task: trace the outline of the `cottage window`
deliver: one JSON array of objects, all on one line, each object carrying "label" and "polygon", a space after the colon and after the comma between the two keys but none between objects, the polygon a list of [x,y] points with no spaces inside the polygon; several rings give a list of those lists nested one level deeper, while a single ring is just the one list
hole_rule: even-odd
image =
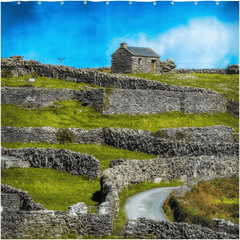
[{"label": "cottage window", "polygon": [[138,58],[138,64],[140,65],[142,62],[142,58]]}]

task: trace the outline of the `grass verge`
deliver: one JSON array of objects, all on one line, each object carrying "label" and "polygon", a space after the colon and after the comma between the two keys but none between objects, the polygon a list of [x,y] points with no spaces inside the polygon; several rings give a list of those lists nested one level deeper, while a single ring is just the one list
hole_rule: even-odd
[{"label": "grass verge", "polygon": [[238,117],[225,113],[210,114],[206,113],[202,114],[185,114],[179,111],[150,115],[139,115],[133,116],[125,114],[115,115],[102,115],[95,110],[89,107],[84,107],[81,103],[76,100],[67,100],[69,101],[55,102],[55,105],[59,105],[59,107],[53,108],[49,107],[42,109],[27,110],[20,106],[9,104],[2,104],[1,117],[2,126],[34,127],[38,127],[49,126],[57,128],[67,128],[71,127],[89,129],[108,127],[113,127],[148,130],[155,132],[163,128],[194,127],[203,127],[217,125],[225,125],[233,128],[239,133],[239,121]]},{"label": "grass verge", "polygon": [[191,74],[160,74],[162,75],[154,74],[139,73],[137,74],[128,74],[126,75],[131,76],[143,78],[149,80],[155,80],[161,82],[165,82],[169,84],[180,86],[186,86],[204,88],[213,90],[223,94],[227,94],[230,98],[236,100],[234,101],[239,101],[239,75],[237,74],[232,75],[218,74],[193,73]]},{"label": "grass verge", "polygon": [[97,158],[96,159],[100,161],[101,169],[101,171],[103,171],[108,168],[109,168],[109,164],[111,160],[121,158],[125,159],[123,160],[130,159],[137,159],[141,160],[146,159],[152,159],[156,158],[156,156],[143,153],[135,152],[127,150],[119,149],[109,146],[105,146],[93,144],[77,144],[73,143],[61,144],[39,143],[22,143],[16,142],[18,143],[1,143],[2,147],[11,148],[18,148],[31,147],[46,148],[65,149],[70,150],[81,153],[90,154]]},{"label": "grass verge", "polygon": [[37,203],[41,204],[46,208],[50,210],[60,210],[64,211],[68,209],[68,207],[79,202],[84,202],[88,206],[93,206],[98,203],[91,199],[94,193],[100,190],[100,179],[93,179],[91,182],[87,176],[74,176],[68,173],[52,169],[44,168],[19,168],[15,167],[12,168],[1,170],[1,183],[9,185],[20,189],[26,191],[31,195],[33,200]]}]

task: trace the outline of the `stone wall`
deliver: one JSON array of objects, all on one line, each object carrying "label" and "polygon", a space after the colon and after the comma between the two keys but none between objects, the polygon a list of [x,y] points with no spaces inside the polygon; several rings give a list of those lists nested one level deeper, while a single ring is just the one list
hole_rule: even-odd
[{"label": "stone wall", "polygon": [[144,114],[151,114],[164,113],[172,111],[181,111],[185,113],[191,114],[196,113],[202,113],[206,112],[211,114],[221,112],[226,112],[226,106],[227,102],[225,98],[220,94],[211,93],[195,93],[189,92],[183,93],[172,91],[150,90],[112,89],[111,93],[108,97],[108,103],[107,108],[101,113],[110,115],[117,114],[127,114],[131,115]]},{"label": "stone wall", "polygon": [[205,155],[210,156],[214,155],[233,156],[239,156],[239,144],[230,142],[231,143],[217,143],[213,141],[209,142],[199,142],[173,141],[163,138],[159,138],[152,136],[150,132],[145,131],[141,130],[128,129],[118,128],[104,128],[104,144],[114,147],[138,152],[143,152],[149,154],[167,156],[171,157],[176,156],[198,156]]},{"label": "stone wall", "polygon": [[42,148],[23,148],[17,149],[5,148],[1,148],[1,154],[7,156],[13,156],[18,158],[24,161],[28,161],[31,167],[39,168],[44,167],[51,168],[55,169],[59,171],[67,172],[73,175],[88,175],[91,179],[94,178],[100,177],[101,172],[100,163],[94,156],[87,154],[83,154],[75,152],[70,150],[60,149],[46,148],[48,149]]},{"label": "stone wall", "polygon": [[143,218],[140,218],[136,220],[128,220],[126,225],[126,229],[125,238],[136,238],[145,239],[149,238],[164,239],[238,239],[238,235],[228,234],[224,232],[220,232],[214,231],[208,228],[199,226],[194,224],[190,225],[186,223],[178,223],[166,221],[159,221],[151,220]]},{"label": "stone wall", "polygon": [[[211,127],[187,128],[175,128],[163,129],[154,133],[150,131],[120,128],[104,128],[84,130],[85,129],[71,128],[69,129],[75,138],[75,143],[86,144],[95,144],[108,145],[117,148],[126,149],[132,151],[143,152],[148,154],[170,156],[186,155],[191,156],[210,155],[233,155],[237,156],[239,148],[236,137],[239,134],[236,134],[235,130],[229,127],[216,125]],[[48,127],[9,127],[1,126],[1,137],[2,142],[38,142],[59,143],[57,139],[56,134],[59,129]]]},{"label": "stone wall", "polygon": [[215,126],[207,127],[193,127],[171,128],[164,128],[157,132],[153,134],[155,136],[160,138],[167,139],[174,141],[196,142],[203,143],[234,143],[234,136],[236,135],[236,131],[232,128],[227,126],[217,125],[213,125]]},{"label": "stone wall", "polygon": [[[164,129],[155,133],[145,130],[141,130],[118,128],[103,128],[86,130],[75,128],[70,128],[70,132],[75,136],[75,143],[86,144],[96,144],[107,145],[118,148],[139,152],[143,152],[149,154],[167,156],[193,156],[210,155],[238,156],[239,146],[236,138],[238,135],[232,128],[223,126],[211,126],[213,127],[193,128],[175,128]],[[7,127],[3,126],[1,129],[2,142],[39,142],[58,143],[56,133],[59,129],[48,127],[40,127],[36,128],[30,127]]]},{"label": "stone wall", "polygon": [[[179,68],[181,69],[175,69],[171,70],[170,74],[171,73],[183,74],[194,73],[198,73],[215,74],[231,74],[231,73],[229,72],[231,71],[227,71],[227,68],[221,69],[217,68],[216,70],[216,68],[206,69],[185,69]],[[234,71],[234,73],[232,73],[233,74],[239,74],[239,71]],[[230,64],[229,66],[231,66]]]},{"label": "stone wall", "polygon": [[97,236],[101,238],[104,235],[111,235],[111,217],[107,215],[87,214],[81,214],[71,215],[65,214],[61,211],[3,211],[1,214],[1,238],[4,239],[20,238],[23,239],[42,238],[40,237],[49,238],[54,238],[54,239],[65,236],[68,236],[68,234],[77,234],[78,236],[91,235]]},{"label": "stone wall", "polygon": [[239,102],[234,101],[234,100],[231,99],[227,101],[227,106],[226,104],[227,110],[227,112],[230,114],[237,116],[239,119]]},{"label": "stone wall", "polygon": [[155,182],[156,180],[163,181],[169,181],[173,179],[179,179],[183,181],[186,181],[192,177],[204,177],[220,175],[225,175],[235,173],[239,171],[239,160],[237,156],[231,157],[202,156],[196,157],[183,156],[185,157],[160,158],[149,160],[127,160],[125,161],[115,160],[114,164],[110,163],[111,168],[105,170],[103,173],[100,181],[101,185],[101,190],[102,202],[108,202],[111,214],[117,217],[119,210],[119,198],[117,194],[133,184],[149,181]]},{"label": "stone wall", "polygon": [[[14,127],[2,126],[1,129],[1,141],[4,142],[40,142],[55,143],[59,143],[56,134],[60,129],[47,126],[45,127]],[[75,138],[75,143],[84,144],[104,144],[103,133],[103,128],[85,130],[81,128],[69,128],[70,132],[72,133]]]},{"label": "stone wall", "polygon": [[33,201],[31,195],[29,195],[27,191],[23,191],[20,189],[16,188],[3,184],[1,184],[1,205],[3,209],[4,212],[5,210],[12,211],[17,211],[22,210],[26,211],[41,210],[46,210],[42,205]]},{"label": "stone wall", "polygon": [[93,89],[89,90],[77,91],[70,89],[51,89],[32,87],[34,88],[28,87],[22,87],[18,88],[12,87],[1,87],[1,102],[6,104],[10,103],[11,104],[20,105],[26,108],[41,108],[46,107],[51,105],[57,101],[63,101],[72,99],[76,99],[80,101],[88,104],[88,106],[95,108],[97,111],[97,105],[99,109],[103,107],[104,94],[103,89]]}]

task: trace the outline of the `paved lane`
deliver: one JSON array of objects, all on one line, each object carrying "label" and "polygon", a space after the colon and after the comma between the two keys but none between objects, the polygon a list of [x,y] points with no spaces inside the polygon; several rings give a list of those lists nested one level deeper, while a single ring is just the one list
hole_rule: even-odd
[{"label": "paved lane", "polygon": [[142,217],[144,217],[148,219],[157,220],[168,220],[163,212],[162,207],[163,204],[166,199],[173,190],[178,188],[180,187],[165,187],[161,188],[157,188],[142,192],[142,193],[137,194],[132,197],[128,199],[124,207],[125,215],[126,215],[128,219],[136,219]]}]

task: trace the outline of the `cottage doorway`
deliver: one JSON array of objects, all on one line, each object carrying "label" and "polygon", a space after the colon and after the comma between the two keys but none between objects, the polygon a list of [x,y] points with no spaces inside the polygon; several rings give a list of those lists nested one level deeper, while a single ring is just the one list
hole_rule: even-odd
[{"label": "cottage doorway", "polygon": [[151,73],[154,74],[155,72],[155,68],[154,70],[155,64],[155,60],[152,60],[151,63]]}]

